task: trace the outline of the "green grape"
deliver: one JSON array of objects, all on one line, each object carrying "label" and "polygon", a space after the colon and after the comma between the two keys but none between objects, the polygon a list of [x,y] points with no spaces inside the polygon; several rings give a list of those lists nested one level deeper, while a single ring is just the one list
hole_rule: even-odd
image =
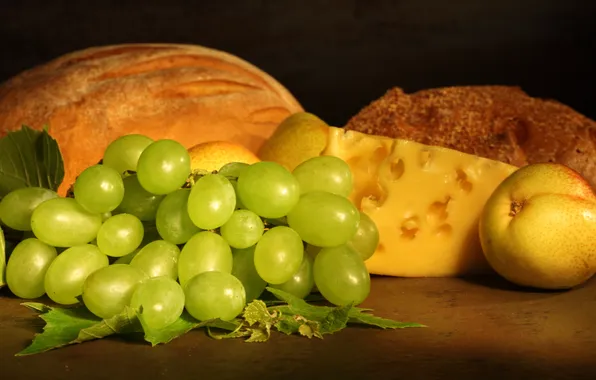
[{"label": "green grape", "polygon": [[196,181],[192,188],[188,198],[187,209],[189,217],[196,226],[204,230],[211,230],[222,226],[230,217],[234,211],[236,204],[236,196],[233,187],[227,178],[219,174],[207,174]]},{"label": "green grape", "polygon": [[233,188],[235,193],[236,203],[235,209],[246,209],[246,208],[239,197],[237,189],[237,179],[231,179],[229,180]]},{"label": "green grape", "polygon": [[84,208],[90,212],[103,214],[104,213],[113,211],[122,202],[124,195],[124,185],[121,175],[113,168],[102,165],[94,165],[85,169],[76,179],[73,190],[75,199]]},{"label": "green grape", "polygon": [[111,217],[102,224],[97,234],[97,245],[103,254],[113,257],[122,257],[132,252],[139,247],[143,239],[144,233],[143,224],[136,216],[129,214],[119,214]]},{"label": "green grape", "polygon": [[364,263],[359,253],[352,248],[346,245],[342,245],[336,247],[324,248],[319,252],[315,259],[313,268],[315,284],[318,290],[325,299],[335,305],[346,305],[350,303],[357,305],[363,302],[370,293],[370,276]]},{"label": "green grape", "polygon": [[77,297],[82,294],[83,284],[87,277],[95,271],[108,266],[109,262],[108,257],[102,253],[95,245],[87,244],[69,248],[59,254],[57,258],[52,262],[47,271],[45,276],[44,283],[45,290],[49,298],[53,301],[59,304],[68,305],[74,304],[78,302]]},{"label": "green grape", "polygon": [[177,141],[169,139],[162,139],[154,142],[147,147],[141,154],[138,160],[137,171],[138,181],[144,189],[153,194],[162,195],[170,193],[184,185],[191,172],[190,156],[186,148]]},{"label": "green grape", "polygon": [[77,245],[86,244],[95,239],[102,224],[102,218],[100,214],[87,212],[74,198],[65,198],[61,197],[47,200],[37,206],[33,212],[31,219],[31,225],[34,235],[40,240],[49,245],[56,247],[71,247]]},{"label": "green grape", "polygon": [[141,314],[144,322],[150,329],[158,330],[167,327],[176,321],[181,315],[184,309],[185,301],[185,295],[181,286],[174,280],[168,277],[156,277],[146,280],[137,286],[131,298],[130,306],[134,309],[138,309],[142,308]]},{"label": "green grape", "polygon": [[35,238],[30,238],[22,241],[16,245],[8,259],[6,267],[6,280],[8,287],[12,293],[18,297],[26,299],[34,299],[45,295],[44,278],[49,267],[52,262],[57,256],[56,249]]},{"label": "green grape", "polygon": [[303,243],[297,232],[286,226],[276,226],[265,232],[255,247],[254,260],[255,267],[260,277],[270,284],[281,284],[290,280],[293,275],[298,271],[302,262],[304,254],[304,248]]},{"label": "green grape", "polygon": [[230,246],[226,242],[220,235],[210,231],[201,231],[193,236],[184,246],[181,251],[178,261],[178,277],[180,284],[184,287],[187,281],[194,276],[200,273],[208,271],[217,271],[231,273],[233,262],[233,258]]},{"label": "green grape", "polygon": [[195,234],[201,230],[191,221],[188,212],[188,200],[191,190],[185,188],[176,190],[165,197],[160,204],[157,211],[156,220],[156,228],[161,238],[175,244],[184,244]]},{"label": "green grape", "polygon": [[256,270],[254,263],[254,254],[255,246],[244,249],[232,249],[233,257],[233,267],[231,273],[233,275],[241,281],[245,290],[247,304],[260,296],[266,288],[267,284],[259,275]]},{"label": "green grape", "polygon": [[139,158],[144,149],[154,141],[147,136],[139,134],[127,134],[129,135],[124,135],[112,141],[107,147],[104,152],[102,163],[104,165],[115,169],[118,173],[122,174],[127,171],[136,171]]},{"label": "green grape", "polygon": [[217,318],[223,320],[231,320],[237,317],[243,310],[246,303],[246,298],[245,291],[241,282],[235,277],[229,273],[216,271],[209,271],[197,275],[190,279],[184,288],[185,296],[185,307],[189,314],[199,321],[203,321]]},{"label": "green grape", "polygon": [[242,203],[238,195],[237,188],[237,179],[240,175],[243,170],[250,166],[249,164],[240,162],[231,162],[224,165],[219,169],[218,174],[225,176],[229,180],[232,185],[234,189],[236,200],[236,209],[244,209],[245,207]]},{"label": "green grape", "polygon": [[228,177],[233,177],[238,178],[241,172],[245,169],[250,166],[249,164],[240,162],[231,162],[224,165],[218,170],[218,174]]},{"label": "green grape", "polygon": [[279,218],[287,215],[298,202],[300,191],[298,182],[291,172],[279,164],[272,162],[262,161],[251,165],[243,170],[238,178],[237,191],[243,205],[248,209],[265,218]]},{"label": "green grape", "polygon": [[130,265],[142,270],[150,277],[156,277],[165,276],[176,280],[178,277],[178,261],[180,250],[175,244],[162,240],[157,240],[148,244],[141,249],[135,257],[131,260]]},{"label": "green grape", "polygon": [[313,258],[309,255],[305,254],[301,265],[296,273],[287,281],[281,284],[272,284],[269,286],[291,294],[299,298],[303,299],[312,291],[314,286],[313,263]]},{"label": "green grape", "polygon": [[264,233],[264,223],[258,215],[249,210],[235,210],[229,219],[220,229],[221,236],[226,240],[229,245],[233,248],[241,249],[250,247],[256,244]]},{"label": "green grape", "polygon": [[124,256],[116,258],[113,263],[114,264],[130,264],[130,263],[135,256],[137,255],[140,250],[140,248]]},{"label": "green grape", "polygon": [[142,221],[155,221],[158,206],[165,196],[152,194],[145,190],[138,181],[137,175],[131,175],[123,178],[125,193],[122,201],[113,214],[120,213],[127,213],[137,216]]},{"label": "green grape", "polygon": [[113,264],[106,267],[96,270],[87,277],[83,284],[82,300],[84,304],[90,312],[100,318],[106,319],[122,312],[126,306],[130,305],[131,298],[136,288],[140,283],[148,278],[144,272],[137,268],[124,264]]},{"label": "green grape", "polygon": [[232,162],[226,164],[219,169],[218,174],[225,176],[229,180],[232,185],[234,189],[236,200],[236,209],[244,209],[245,207],[242,203],[238,195],[237,188],[237,179],[243,170],[250,166],[249,164],[240,162]]},{"label": "green grape", "polygon": [[57,193],[51,190],[39,187],[23,187],[11,191],[0,200],[0,221],[10,228],[19,231],[31,231],[31,217],[34,210],[38,205],[47,200],[59,197]]},{"label": "green grape", "polygon": [[358,226],[360,215],[357,209],[348,199],[338,195],[326,192],[318,191],[312,191],[301,196],[299,201],[295,208],[287,215],[287,221],[289,226],[298,232],[302,240],[310,244],[321,247],[331,247],[341,245],[347,243],[355,234]]},{"label": "green grape", "polygon": [[375,252],[378,246],[380,238],[379,232],[375,223],[367,214],[360,212],[360,219],[356,233],[348,243],[353,248],[360,254],[363,260],[369,259]]},{"label": "green grape", "polygon": [[111,212],[103,212],[105,213],[101,213],[101,215],[102,223],[113,215],[112,214]]},{"label": "green grape", "polygon": [[300,164],[293,170],[293,174],[298,180],[301,194],[313,191],[324,191],[333,193],[345,197],[349,196],[353,188],[353,178],[352,173],[348,164],[340,158],[333,156],[316,156],[305,161]]}]

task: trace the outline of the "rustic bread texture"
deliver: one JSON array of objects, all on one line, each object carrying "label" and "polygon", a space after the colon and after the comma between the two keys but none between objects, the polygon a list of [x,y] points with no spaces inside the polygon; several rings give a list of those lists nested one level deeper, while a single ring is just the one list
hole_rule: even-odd
[{"label": "rustic bread texture", "polygon": [[554,162],[564,164],[576,170],[588,180],[592,186],[596,188],[596,123],[559,102],[531,97],[517,87],[501,86],[462,86],[430,89],[408,94],[399,88],[392,88],[349,120],[345,128],[366,133],[413,140],[425,144],[446,147],[519,166],[540,162]]},{"label": "rustic bread texture", "polygon": [[68,54],[18,75],[0,86],[0,137],[24,124],[40,130],[47,123],[52,135],[58,142],[65,161],[65,179],[60,190],[62,194],[84,168],[99,161],[106,146],[114,139],[124,134],[141,133],[156,139],[170,138],[179,141],[188,148],[202,142],[213,140],[237,141],[255,153],[281,121],[291,114],[302,110],[301,106],[288,90],[266,73],[246,61],[227,53],[199,46],[166,44],[131,44],[90,48]]}]

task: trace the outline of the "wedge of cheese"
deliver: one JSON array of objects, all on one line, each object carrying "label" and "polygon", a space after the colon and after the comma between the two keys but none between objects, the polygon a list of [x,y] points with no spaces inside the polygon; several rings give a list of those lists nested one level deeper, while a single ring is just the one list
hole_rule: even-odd
[{"label": "wedge of cheese", "polygon": [[358,208],[374,220],[380,232],[380,243],[375,253],[366,263],[370,273],[374,274],[407,277],[449,277],[488,272],[490,268],[483,256],[478,236],[478,220],[484,204],[498,184],[517,169],[513,166],[449,149],[425,145],[410,141],[369,135],[332,127],[329,129],[328,144],[322,154],[338,156],[349,164],[353,172],[355,184],[350,198]]}]

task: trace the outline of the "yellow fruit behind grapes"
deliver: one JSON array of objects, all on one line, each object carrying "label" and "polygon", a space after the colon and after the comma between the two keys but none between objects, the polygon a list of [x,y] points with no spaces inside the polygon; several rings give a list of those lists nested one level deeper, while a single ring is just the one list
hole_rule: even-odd
[{"label": "yellow fruit behind grapes", "polygon": [[273,161],[282,165],[291,171],[298,165],[309,158],[315,157],[320,155],[327,145],[328,133],[328,124],[313,114],[306,112],[298,112],[283,120],[273,134],[263,145],[258,153],[259,158],[264,161]]},{"label": "yellow fruit behind grapes", "polygon": [[191,170],[202,170],[211,171],[218,170],[227,163],[234,162],[240,162],[250,164],[255,163],[260,161],[258,157],[247,148],[240,144],[226,141],[210,141],[195,145],[188,150],[191,160]]}]

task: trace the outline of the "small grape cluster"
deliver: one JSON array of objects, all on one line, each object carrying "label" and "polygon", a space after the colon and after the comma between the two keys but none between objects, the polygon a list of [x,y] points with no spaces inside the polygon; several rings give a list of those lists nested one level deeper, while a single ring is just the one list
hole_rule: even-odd
[{"label": "small grape cluster", "polygon": [[353,176],[347,163],[335,156],[320,156],[307,160],[291,171],[276,163],[263,161],[252,164],[231,162],[216,171],[193,175],[188,151],[179,142],[169,139],[153,140],[141,134],[129,134],[114,140],[106,149],[101,162],[86,169],[76,179],[71,196],[64,197],[51,190],[38,187],[18,188],[0,200],[0,219],[5,226],[25,233],[25,237],[12,251],[7,264],[7,284],[17,297],[32,299],[46,295],[55,303],[69,305],[82,301],[89,311],[100,318],[109,318],[121,312],[128,306],[141,310],[145,323],[154,328],[162,328],[174,322],[184,310],[200,321],[216,318],[227,320],[237,317],[248,303],[261,295],[267,286],[280,289],[302,299],[315,290],[334,305],[360,304],[370,293],[370,276],[364,263],[375,251],[379,242],[379,234],[375,223],[353,205],[347,197],[353,191]]}]

